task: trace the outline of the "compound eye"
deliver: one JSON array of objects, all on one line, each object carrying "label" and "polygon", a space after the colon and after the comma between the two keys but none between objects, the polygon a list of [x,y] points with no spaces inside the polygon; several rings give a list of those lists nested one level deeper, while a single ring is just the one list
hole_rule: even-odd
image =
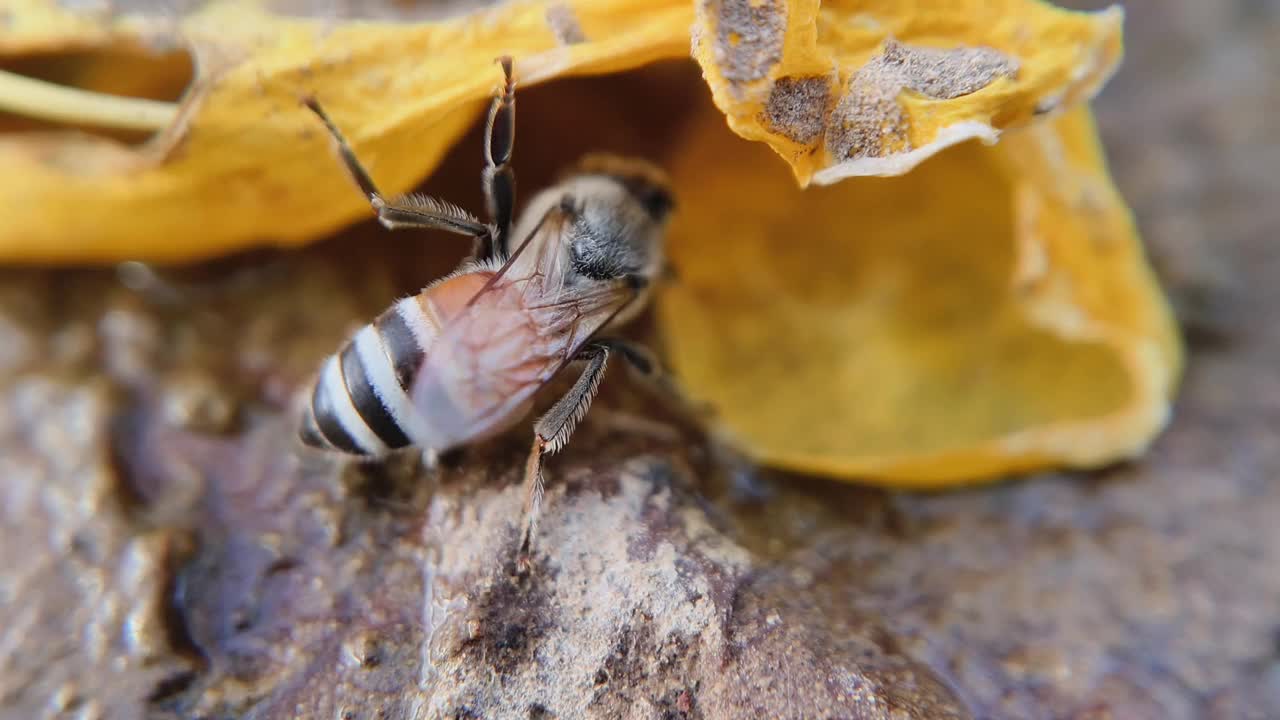
[{"label": "compound eye", "polygon": [[560,198],[559,205],[559,210],[565,215],[571,218],[577,218],[584,210],[584,206],[572,194],[566,193]]},{"label": "compound eye", "polygon": [[639,203],[653,220],[662,221],[674,206],[674,200],[671,194],[665,187],[653,183],[642,177],[629,176],[614,176],[615,180],[621,184],[632,198]]},{"label": "compound eye", "polygon": [[674,206],[674,199],[670,192],[663,188],[655,186],[650,186],[637,194],[637,198],[641,204],[652,218],[656,220],[663,220]]}]

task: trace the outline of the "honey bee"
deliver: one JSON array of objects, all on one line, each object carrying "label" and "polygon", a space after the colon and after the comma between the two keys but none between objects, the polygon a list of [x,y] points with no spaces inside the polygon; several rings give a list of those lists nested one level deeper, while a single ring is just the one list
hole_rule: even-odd
[{"label": "honey bee", "polygon": [[499,60],[505,78],[490,106],[486,127],[482,181],[490,222],[484,223],[453,204],[421,195],[384,199],[338,128],[313,98],[303,102],[326,125],[345,167],[387,229],[437,228],[475,238],[472,255],[451,274],[398,301],[325,360],[303,411],[298,437],[308,446],[364,458],[380,458],[401,448],[418,447],[426,458],[504,432],[528,414],[536,393],[571,362],[586,365],[568,393],[537,419],[524,477],[524,519],[519,549],[529,551],[543,498],[543,458],[562,449],[592,402],[610,359],[615,353],[643,375],[652,376],[659,370],[648,350],[624,340],[601,335],[640,313],[664,264],[663,237],[674,202],[664,172],[646,161],[598,154],[585,157],[561,182],[537,194],[514,224],[515,179],[511,161],[514,142],[515,88],[510,57]]}]

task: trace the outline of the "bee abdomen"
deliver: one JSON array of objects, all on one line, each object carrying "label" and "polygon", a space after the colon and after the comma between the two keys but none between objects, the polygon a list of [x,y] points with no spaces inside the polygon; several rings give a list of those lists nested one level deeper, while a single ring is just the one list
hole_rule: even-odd
[{"label": "bee abdomen", "polygon": [[326,360],[303,415],[299,436],[304,445],[356,455],[379,456],[411,444],[421,444],[426,435],[422,417],[409,400],[408,391],[425,357],[427,348],[438,332],[438,325],[414,297],[402,300],[370,324],[365,326],[337,353]]}]

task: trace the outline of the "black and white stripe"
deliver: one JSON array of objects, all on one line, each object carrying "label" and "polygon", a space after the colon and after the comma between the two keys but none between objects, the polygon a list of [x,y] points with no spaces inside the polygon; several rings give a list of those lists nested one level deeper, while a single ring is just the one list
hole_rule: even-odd
[{"label": "black and white stripe", "polygon": [[417,297],[403,299],[372,323],[363,327],[339,352],[326,359],[303,414],[298,437],[308,446],[355,455],[376,457],[410,445],[422,445],[429,437],[424,420],[409,400],[408,391],[438,331],[437,323],[423,310]]}]

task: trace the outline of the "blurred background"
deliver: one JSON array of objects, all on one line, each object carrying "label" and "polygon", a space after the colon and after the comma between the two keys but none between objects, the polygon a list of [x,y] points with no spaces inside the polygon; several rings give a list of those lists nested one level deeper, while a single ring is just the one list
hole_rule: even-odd
[{"label": "blurred background", "polygon": [[[783,572],[814,599],[830,623],[939,680],[954,697],[957,718],[1280,718],[1280,315],[1280,183],[1280,1],[1132,0],[1126,3],[1126,60],[1095,104],[1114,178],[1136,214],[1144,240],[1186,333],[1189,365],[1171,426],[1141,460],[1090,473],[1044,473],[1020,482],[949,495],[878,492],[732,464],[702,491],[730,535],[760,558],[762,573]],[[389,642],[376,682],[352,685],[341,664],[299,665],[285,655],[312,652],[282,630],[316,615],[289,598],[303,582],[261,551],[281,537],[319,537],[337,527],[359,539],[339,557],[376,568],[349,576],[319,550],[295,560],[359,600],[387,584],[374,559],[406,522],[375,509],[407,500],[392,480],[364,470],[346,481],[373,490],[369,511],[326,524],[308,515],[319,501],[294,497],[270,451],[289,439],[282,420],[295,390],[356,320],[377,314],[391,299],[452,268],[466,248],[464,240],[405,241],[366,222],[303,250],[251,252],[194,267],[157,269],[138,264],[49,270],[31,267],[0,269],[0,533],[0,717],[194,717],[239,707],[266,716],[312,682],[392,707],[417,676],[395,668],[414,654]],[[559,159],[600,141],[652,154],[673,128],[629,128],[621,117],[590,132],[536,121],[564,103],[585,103],[617,82],[630,83],[639,98],[659,97],[667,87],[698,88],[693,65],[665,66],[616,79],[556,81],[521,97],[520,182],[531,189],[554,177]],[[478,209],[479,128],[473,128],[424,188]],[[48,77],[90,72],[95,58],[71,55],[64,66],[10,67]],[[403,620],[421,617],[421,595],[390,593],[383,610]],[[172,74],[175,98],[191,70],[179,54],[155,61]],[[130,77],[115,60],[102,88],[128,94]],[[0,114],[0,133],[32,129],[32,121]],[[675,452],[622,442],[601,453]],[[332,618],[337,623],[367,610],[360,600]],[[705,101],[666,94],[672,108]],[[880,688],[914,681],[884,674]],[[621,405],[640,402],[621,389]],[[1084,10],[1106,3],[1069,2]]]}]

